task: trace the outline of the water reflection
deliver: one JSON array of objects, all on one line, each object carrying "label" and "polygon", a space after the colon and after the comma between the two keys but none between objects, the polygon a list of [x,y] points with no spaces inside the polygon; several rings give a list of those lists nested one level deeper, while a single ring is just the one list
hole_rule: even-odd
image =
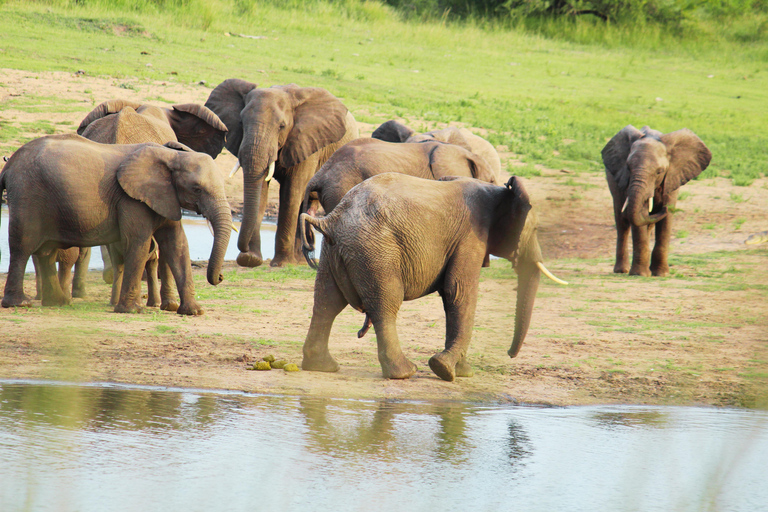
[{"label": "water reflection", "polygon": [[354,401],[104,385],[85,386],[0,381],[0,510],[318,510],[582,510],[641,511],[758,510],[768,502],[765,469],[768,452],[768,414],[763,412],[693,408],[607,407],[567,408],[494,407],[455,402]]}]

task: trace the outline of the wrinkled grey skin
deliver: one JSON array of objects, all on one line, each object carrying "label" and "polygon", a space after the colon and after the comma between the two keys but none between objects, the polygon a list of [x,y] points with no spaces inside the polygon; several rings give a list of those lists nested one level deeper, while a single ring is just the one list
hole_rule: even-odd
[{"label": "wrinkled grey skin", "polygon": [[[207,153],[214,159],[224,146],[227,129],[221,120],[208,108],[197,104],[176,104],[170,109],[118,99],[102,102],[82,120],[76,132],[93,141],[108,144],[133,144],[151,142],[162,144],[169,142],[180,142],[196,151]],[[153,250],[146,269],[148,292],[146,306],[159,308],[174,312],[179,306],[171,283],[170,269],[161,256]],[[122,262],[121,245],[115,245],[108,250],[102,249],[105,281],[112,284],[111,305],[117,304],[122,278],[122,263],[113,270],[112,261]],[[80,257],[84,263],[75,265],[76,286],[80,268],[87,268],[91,248],[81,248],[81,254],[88,251],[88,259]],[[158,272],[169,279],[163,279],[158,288]]]},{"label": "wrinkled grey skin", "polygon": [[[601,151],[606,170],[606,178],[612,195],[617,233],[616,258],[614,272],[645,276],[669,276],[668,254],[672,225],[672,211],[675,207],[679,187],[700,174],[709,165],[712,155],[708,148],[692,131],[685,129],[663,134],[646,126],[639,130],[630,124],[615,135]],[[633,252],[631,268],[628,256],[628,236],[631,228]],[[650,248],[650,230],[655,227],[656,242],[651,254]],[[650,198],[653,198],[653,207],[649,213]]]},{"label": "wrinkled grey skin", "polygon": [[314,174],[339,147],[358,137],[358,129],[354,118],[337,98],[324,89],[292,85],[282,85],[259,89],[256,84],[238,79],[228,79],[220,84],[211,93],[205,105],[220,117],[229,130],[226,140],[226,148],[238,158],[243,170],[244,188],[243,219],[238,240],[239,255],[236,262],[241,266],[254,267],[262,264],[260,227],[267,204],[269,183],[266,179],[270,165],[274,162],[274,178],[280,183],[280,192],[275,253],[270,266],[280,266],[302,260],[300,243],[297,237],[297,226],[299,211],[307,183]]},{"label": "wrinkled grey skin", "polygon": [[516,357],[529,327],[540,274],[537,264],[542,258],[536,235],[536,223],[527,194],[518,180],[512,177],[504,188],[468,178],[454,178],[432,181],[395,173],[386,173],[371,178],[353,188],[330,214],[321,220],[302,215],[302,220],[320,230],[325,236],[315,283],[313,315],[304,345],[302,366],[304,370],[335,372],[339,367],[327,348],[333,320],[348,304],[367,315],[360,337],[370,323],[375,327],[379,361],[385,378],[409,378],[417,369],[401,352],[395,324],[401,303],[436,292],[441,295],[446,313],[446,333],[445,350],[429,359],[430,368],[441,378],[449,381],[472,373],[466,357],[473,327],[481,264],[488,253],[510,260],[519,275],[514,336],[508,355]]},{"label": "wrinkled grey skin", "polygon": [[154,236],[161,252],[170,256],[166,258],[180,295],[179,314],[200,315],[203,311],[196,302],[187,242],[181,223],[181,207],[200,213],[209,218],[214,230],[214,244],[209,261],[207,279],[214,286],[222,280],[221,269],[232,223],[223,181],[211,157],[175,142],[161,146],[156,144],[114,145],[96,143],[77,135],[52,135],[31,141],[14,153],[0,175],[0,192],[8,190],[10,263],[2,307],[27,306],[31,304],[23,290],[24,269],[30,256],[35,253],[39,259],[43,292],[43,306],[69,303],[56,277],[54,263],[56,249],[121,243],[125,260],[125,274],[115,312],[127,312],[139,309],[140,282]]},{"label": "wrinkled grey skin", "polygon": [[[392,143],[370,138],[360,138],[347,144],[335,152],[332,156],[309,181],[305,193],[301,211],[314,216],[321,205],[326,214],[330,213],[352,187],[375,175],[387,172],[395,172],[432,180],[447,176],[472,177],[494,184],[499,184],[496,173],[492,171],[485,159],[461,147],[451,144],[431,140],[418,143]],[[311,230],[307,230],[308,237],[304,255],[311,266],[316,266],[310,254],[314,249],[314,239]]]},{"label": "wrinkled grey skin", "polygon": [[379,126],[372,134],[372,138],[378,139],[390,142],[421,142],[425,140],[435,140],[452,144],[458,145],[484,158],[488,163],[497,176],[501,177],[501,164],[499,155],[491,143],[479,136],[464,128],[451,127],[418,134],[406,126],[394,120],[390,120]]}]

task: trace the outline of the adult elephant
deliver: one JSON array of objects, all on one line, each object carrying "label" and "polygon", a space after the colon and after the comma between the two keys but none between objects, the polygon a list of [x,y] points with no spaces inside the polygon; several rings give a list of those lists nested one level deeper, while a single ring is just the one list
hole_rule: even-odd
[{"label": "adult elephant", "polygon": [[[679,187],[700,174],[709,165],[712,155],[701,139],[688,129],[663,134],[646,126],[639,130],[629,124],[616,134],[601,151],[606,170],[606,177],[613,199],[614,213],[617,232],[616,257],[614,272],[645,276],[665,276],[669,275],[668,254],[672,222],[671,215],[676,203]],[[630,268],[627,250],[630,228],[632,233],[633,256]],[[650,229],[655,226],[655,240],[652,255],[650,249]]]},{"label": "adult elephant", "polygon": [[481,264],[488,253],[511,260],[518,275],[517,301],[514,335],[508,355],[516,357],[528,330],[541,270],[546,272],[536,235],[536,224],[527,193],[514,176],[502,187],[467,178],[451,178],[447,181],[432,181],[395,173],[387,173],[370,178],[350,191],[333,211],[321,220],[303,214],[301,220],[320,230],[325,237],[315,284],[313,315],[304,346],[302,367],[306,370],[334,372],[340,368],[327,349],[333,320],[348,304],[367,315],[360,337],[371,323],[375,327],[379,361],[385,378],[409,378],[417,369],[402,353],[395,326],[397,313],[402,303],[437,291],[442,296],[446,317],[446,349],[429,359],[430,368],[441,378],[450,381],[457,376],[471,376],[471,370],[466,357],[473,327]]},{"label": "adult elephant", "polygon": [[218,115],[229,129],[226,139],[226,148],[237,157],[243,169],[244,181],[243,220],[238,240],[239,255],[236,260],[240,266],[255,267],[262,263],[260,228],[267,202],[269,182],[273,175],[280,185],[279,209],[275,253],[270,265],[277,266],[296,262],[301,255],[301,248],[297,238],[297,224],[299,211],[307,182],[338,148],[358,137],[358,129],[353,116],[338,98],[321,88],[282,85],[258,89],[256,84],[238,79],[228,79],[216,87],[211,93],[205,105]]},{"label": "adult elephant", "polygon": [[161,146],[156,144],[116,145],[98,144],[75,134],[46,136],[27,143],[12,155],[0,175],[0,193],[8,189],[10,261],[2,307],[30,305],[23,291],[24,268],[31,254],[39,256],[43,293],[43,305],[60,305],[69,302],[56,278],[54,264],[55,250],[121,243],[125,259],[125,274],[115,312],[137,311],[141,276],[149,254],[152,237],[156,239],[160,252],[165,254],[180,295],[179,314],[198,315],[204,312],[196,302],[187,240],[181,225],[181,207],[200,213],[209,218],[214,230],[214,242],[207,271],[208,282],[215,285],[222,281],[221,269],[231,227],[231,210],[226,198],[223,181],[211,157],[175,142]]},{"label": "adult elephant", "polygon": [[[392,143],[370,138],[360,138],[349,143],[335,152],[331,157],[309,181],[305,191],[302,212],[314,215],[321,205],[327,215],[337,206],[347,192],[356,185],[373,176],[387,172],[395,172],[432,180],[447,176],[470,177],[494,184],[499,184],[498,176],[483,158],[459,146],[451,144],[430,140],[419,143]],[[307,230],[307,239],[303,254],[311,266],[317,267],[311,256],[314,249],[314,237],[311,230]]]},{"label": "adult elephant", "polygon": [[421,142],[427,140],[435,140],[461,146],[485,159],[497,175],[501,177],[501,164],[499,155],[493,145],[485,139],[465,128],[449,127],[439,130],[435,130],[423,133],[416,133],[410,128],[394,120],[390,120],[377,127],[372,134],[372,138],[378,139],[390,142]]},{"label": "adult elephant", "polygon": [[[171,109],[119,99],[102,102],[86,116],[79,125],[77,133],[93,141],[108,144],[132,144],[152,142],[159,144],[179,142],[196,151],[203,152],[215,158],[224,146],[227,129],[223,122],[207,107],[193,103],[173,105]],[[162,310],[175,311],[178,307],[171,284],[171,273],[162,256],[153,251],[146,270],[148,290],[147,306],[160,306]],[[122,280],[121,249],[118,245],[102,251],[105,280],[113,285],[111,304],[116,304]],[[79,262],[75,266],[75,288],[84,290],[81,268],[87,269],[91,248],[82,248]],[[158,295],[158,271],[161,277]],[[115,260],[119,263],[113,268],[112,264]],[[63,263],[59,262],[60,270]]]}]

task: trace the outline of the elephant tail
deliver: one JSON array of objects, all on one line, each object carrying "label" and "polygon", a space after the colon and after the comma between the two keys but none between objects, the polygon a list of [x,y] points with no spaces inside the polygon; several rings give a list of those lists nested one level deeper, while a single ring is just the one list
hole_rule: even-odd
[{"label": "elephant tail", "polygon": [[302,213],[300,216],[300,220],[302,244],[302,250],[308,263],[313,268],[317,270],[318,266],[317,262],[314,258],[314,243],[310,244],[308,241],[308,233],[314,241],[313,227],[322,233],[329,244],[333,245],[333,240],[327,232],[327,230],[322,219],[317,219],[306,213]]}]

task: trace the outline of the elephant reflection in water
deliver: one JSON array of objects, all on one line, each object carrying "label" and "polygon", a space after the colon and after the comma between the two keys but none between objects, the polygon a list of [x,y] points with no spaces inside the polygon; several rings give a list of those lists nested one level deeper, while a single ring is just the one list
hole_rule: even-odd
[{"label": "elephant reflection in water", "polygon": [[[428,418],[438,417],[439,428],[435,435],[437,458],[455,464],[466,462],[471,447],[467,438],[466,417],[471,414],[471,407],[460,403],[434,407],[415,404],[381,401],[374,404],[358,402],[345,402],[311,399],[300,399],[299,410],[305,419],[312,444],[316,450],[325,455],[337,455],[346,457],[350,453],[375,454],[380,458],[395,459],[402,456],[404,442],[414,446],[414,454],[431,444],[422,442],[419,432],[403,427],[401,420],[407,415],[411,417]],[[422,435],[431,435],[431,428],[425,427]]]}]

